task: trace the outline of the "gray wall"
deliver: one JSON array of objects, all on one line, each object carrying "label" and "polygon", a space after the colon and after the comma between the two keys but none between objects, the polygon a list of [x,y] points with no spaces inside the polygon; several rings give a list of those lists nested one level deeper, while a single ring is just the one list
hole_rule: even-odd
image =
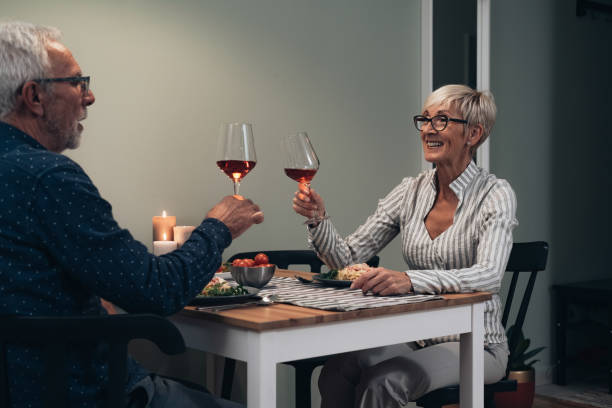
[{"label": "gray wall", "polygon": [[612,61],[612,22],[597,18],[575,16],[575,0],[520,0],[511,2],[493,1],[491,23],[491,87],[497,101],[499,111],[498,120],[491,138],[491,171],[509,180],[517,193],[519,225],[515,233],[515,241],[545,240],[551,244],[547,271],[538,277],[524,329],[526,336],[532,338],[532,345],[549,347],[540,355],[538,382],[550,381],[554,365],[552,353],[554,341],[551,286],[558,283],[610,277],[605,262],[610,247],[609,166],[611,127],[609,120]]},{"label": "gray wall", "polygon": [[[86,121],[82,148],[68,154],[82,164],[102,193],[112,203],[117,220],[147,245],[151,245],[151,217],[166,209],[180,224],[197,225],[210,207],[232,190],[230,181],[215,165],[216,138],[221,121],[250,121],[254,126],[258,164],[242,183],[241,192],[261,205],[266,215],[265,223],[252,229],[230,246],[225,255],[244,250],[306,248],[305,232],[301,219],[290,209],[290,200],[298,185],[283,174],[279,143],[281,136],[301,129],[309,132],[322,164],[313,185],[326,199],[328,210],[341,232],[349,233],[375,208],[376,202],[405,176],[419,172],[420,148],[410,117],[420,110],[419,91],[420,8],[417,2],[360,0],[312,1],[281,0],[135,1],[60,1],[14,1],[3,5],[1,15],[61,27],[66,44],[72,49],[84,72],[93,76],[91,87],[97,98]],[[382,253],[384,264],[398,268],[403,263],[399,250],[393,248]]]}]

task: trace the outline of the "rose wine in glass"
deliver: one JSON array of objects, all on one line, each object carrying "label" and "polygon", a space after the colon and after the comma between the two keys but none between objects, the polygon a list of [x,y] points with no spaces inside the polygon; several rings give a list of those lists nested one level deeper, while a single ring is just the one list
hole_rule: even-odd
[{"label": "rose wine in glass", "polygon": [[222,124],[218,140],[217,157],[217,166],[232,180],[234,189],[234,195],[239,195],[240,181],[256,166],[256,156],[252,129],[252,125],[247,123],[230,123],[228,124]]},{"label": "rose wine in glass", "polygon": [[290,178],[298,182],[299,183],[303,183],[309,185],[317,171],[317,169],[311,169],[289,168],[285,168],[285,174]]},{"label": "rose wine in glass", "polygon": [[[299,183],[306,185],[309,190],[312,180],[319,168],[319,160],[306,132],[298,132],[298,133],[287,136],[282,139],[281,143],[284,154],[284,170],[286,175]],[[318,214],[308,220],[304,224],[311,224],[329,218]]]}]

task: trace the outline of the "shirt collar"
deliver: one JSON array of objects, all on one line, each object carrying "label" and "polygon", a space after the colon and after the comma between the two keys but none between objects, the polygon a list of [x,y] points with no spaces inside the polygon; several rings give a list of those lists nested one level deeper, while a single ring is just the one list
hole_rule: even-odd
[{"label": "shirt collar", "polygon": [[[465,191],[470,184],[478,173],[479,169],[473,160],[470,160],[470,162],[466,168],[456,179],[452,181],[449,187],[455,194],[461,203]],[[431,174],[430,183],[434,191],[437,191],[437,171],[434,169]]]},{"label": "shirt collar", "polygon": [[47,150],[43,145],[26,133],[15,127],[5,122],[0,121],[0,144],[5,146],[10,145],[14,145],[26,143],[35,148],[40,149]]}]

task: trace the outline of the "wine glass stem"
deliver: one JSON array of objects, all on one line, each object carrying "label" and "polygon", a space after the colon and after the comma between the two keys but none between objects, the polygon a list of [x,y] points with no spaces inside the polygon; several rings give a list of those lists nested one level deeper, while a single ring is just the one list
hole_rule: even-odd
[{"label": "wine glass stem", "polygon": [[236,180],[234,180],[233,188],[234,190],[234,195],[239,195],[239,193],[240,181]]},{"label": "wine glass stem", "polygon": [[[318,212],[315,211],[314,216],[306,220],[305,224],[309,224],[315,222],[319,219]],[[310,192],[311,186],[310,182],[305,182],[302,184],[306,187],[307,193],[310,199]]]}]

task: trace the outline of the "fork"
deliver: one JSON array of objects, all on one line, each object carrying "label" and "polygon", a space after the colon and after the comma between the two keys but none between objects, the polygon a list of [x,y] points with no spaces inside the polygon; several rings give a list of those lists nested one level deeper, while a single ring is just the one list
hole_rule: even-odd
[{"label": "fork", "polygon": [[298,275],[294,275],[295,278],[299,281],[303,283],[308,284],[315,283],[315,281],[311,279],[307,279],[302,277]]},{"label": "fork", "polygon": [[215,312],[229,310],[242,307],[253,306],[266,306],[271,305],[275,302],[278,297],[277,295],[268,295],[257,301],[226,305],[205,307],[197,307],[196,310],[201,311],[208,311]]}]

